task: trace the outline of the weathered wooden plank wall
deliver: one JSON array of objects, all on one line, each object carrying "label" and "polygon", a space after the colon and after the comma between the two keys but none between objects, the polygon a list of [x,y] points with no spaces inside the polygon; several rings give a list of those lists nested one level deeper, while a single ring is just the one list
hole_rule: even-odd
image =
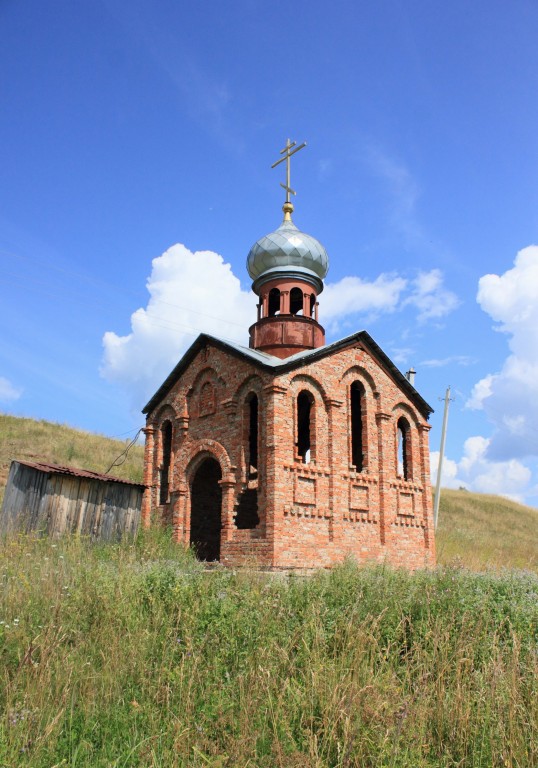
[{"label": "weathered wooden plank wall", "polygon": [[139,525],[143,486],[107,480],[45,471],[13,461],[10,470],[0,517],[0,533],[21,532],[33,532],[58,536],[68,533],[78,534],[101,540],[118,540],[125,536],[135,536]]}]

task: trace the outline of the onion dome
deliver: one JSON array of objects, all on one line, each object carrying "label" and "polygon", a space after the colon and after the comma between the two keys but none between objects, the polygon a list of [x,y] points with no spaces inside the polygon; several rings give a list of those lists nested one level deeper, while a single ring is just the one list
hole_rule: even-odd
[{"label": "onion dome", "polygon": [[329,264],[328,255],[323,245],[315,238],[299,230],[292,221],[291,216],[293,205],[288,202],[283,205],[284,219],[281,225],[273,232],[259,239],[251,248],[247,258],[247,271],[257,287],[268,280],[284,274],[301,276],[318,287],[318,293],[323,289],[322,281],[328,272]]}]

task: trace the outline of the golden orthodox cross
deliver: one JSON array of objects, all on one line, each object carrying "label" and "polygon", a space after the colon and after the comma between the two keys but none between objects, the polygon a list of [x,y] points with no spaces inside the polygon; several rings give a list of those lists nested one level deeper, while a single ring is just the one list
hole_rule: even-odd
[{"label": "golden orthodox cross", "polygon": [[286,184],[280,183],[280,186],[286,190],[286,202],[290,204],[290,194],[296,195],[296,192],[290,187],[290,160],[291,156],[306,146],[306,142],[304,142],[298,146],[296,146],[296,142],[291,142],[289,138],[285,147],[279,153],[284,156],[272,164],[271,168],[274,168],[282,162],[286,161]]}]

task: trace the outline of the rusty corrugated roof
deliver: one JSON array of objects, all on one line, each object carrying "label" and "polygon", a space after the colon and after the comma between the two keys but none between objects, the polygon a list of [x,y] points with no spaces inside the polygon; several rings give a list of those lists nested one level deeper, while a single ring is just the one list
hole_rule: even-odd
[{"label": "rusty corrugated roof", "polygon": [[112,482],[141,487],[145,488],[144,484],[116,477],[111,475],[94,472],[94,471],[40,462],[31,462],[23,460],[15,460],[19,464],[45,472],[55,474],[60,474],[89,479]]}]

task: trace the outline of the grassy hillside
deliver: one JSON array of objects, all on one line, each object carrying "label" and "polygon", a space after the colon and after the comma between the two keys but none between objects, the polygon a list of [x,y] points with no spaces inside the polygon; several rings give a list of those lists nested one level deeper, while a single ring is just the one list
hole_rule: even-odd
[{"label": "grassy hillside", "polygon": [[499,567],[528,569],[538,572],[538,509],[525,506],[498,496],[442,489],[438,529],[436,537],[437,559],[440,564],[459,562],[469,568]]},{"label": "grassy hillside", "polygon": [[[439,564],[452,564],[459,561],[467,567],[477,569],[488,567],[514,567],[538,571],[538,510],[520,505],[500,497],[443,489],[437,536],[437,554]],[[0,504],[11,459],[23,459],[69,465],[104,472],[129,443],[73,429],[67,426],[0,414]],[[138,445],[131,448],[126,462],[110,472],[116,476],[140,482],[143,476],[143,447]]]},{"label": "grassy hillside", "polygon": [[[0,505],[2,500],[11,461],[15,459],[39,462],[40,461],[87,469],[98,472],[105,472],[116,458],[124,451],[129,441],[113,440],[103,436],[74,429],[65,425],[0,414]],[[143,476],[143,446],[137,445],[131,448],[125,463],[110,470],[111,475],[141,483]]]}]

